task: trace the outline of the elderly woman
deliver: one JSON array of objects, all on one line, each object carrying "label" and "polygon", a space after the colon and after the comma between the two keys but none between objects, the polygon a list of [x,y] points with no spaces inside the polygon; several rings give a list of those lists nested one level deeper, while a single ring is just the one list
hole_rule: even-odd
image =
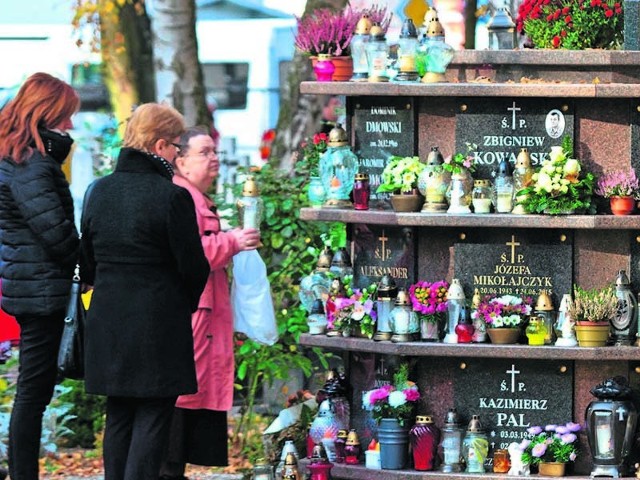
[{"label": "elderly woman", "polygon": [[108,396],[104,445],[105,480],[157,480],[163,452],[168,439],[173,409],[177,396],[197,392],[191,319],[209,274],[209,268],[200,240],[192,198],[186,190],[173,184],[173,162],[177,154],[180,136],[184,131],[183,117],[169,105],[150,103],[139,106],[130,118],[114,173],[96,181],[87,198],[82,220],[82,256],[81,273],[83,281],[95,287],[85,326],[85,384],[86,392]]},{"label": "elderly woman", "polygon": [[177,174],[173,178],[174,183],[186,189],[194,200],[200,236],[211,271],[208,281],[192,319],[198,387],[197,394],[179,396],[176,404],[169,446],[160,479],[183,479],[186,463],[211,466],[227,466],[227,411],[232,407],[234,375],[233,321],[226,268],[233,256],[240,251],[255,249],[260,240],[259,233],[256,229],[234,229],[225,232],[221,231],[220,221],[212,201],[206,194],[218,174],[219,164],[214,141],[205,129],[193,128],[186,131],[180,138],[180,147],[176,163]]}]

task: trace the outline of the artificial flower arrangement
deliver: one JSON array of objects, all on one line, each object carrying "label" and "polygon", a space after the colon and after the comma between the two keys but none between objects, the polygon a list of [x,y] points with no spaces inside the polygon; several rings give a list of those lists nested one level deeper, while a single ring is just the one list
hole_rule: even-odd
[{"label": "artificial flower arrangement", "polygon": [[475,156],[473,152],[477,149],[477,144],[466,142],[467,153],[457,153],[450,157],[447,157],[442,165],[443,169],[453,174],[458,174],[464,171],[473,172],[475,171]]},{"label": "artificial flower arrangement", "polygon": [[357,24],[363,14],[367,14],[372,22],[378,23],[386,33],[392,17],[385,5],[381,7],[374,4],[368,9],[354,9],[350,7],[343,10],[337,10],[326,8],[315,9],[308,15],[296,17],[297,27],[294,42],[295,47],[300,51],[310,56],[316,56],[320,54],[328,54],[334,56],[350,56],[349,46]]},{"label": "artificial flower arrangement", "polygon": [[409,369],[408,364],[402,363],[393,377],[393,384],[384,385],[379,388],[368,391],[363,394],[363,408],[371,412],[373,419],[379,423],[381,419],[396,419],[402,425],[413,419],[416,402],[420,399],[420,395],[417,385],[408,379]]},{"label": "artificial flower arrangement", "polygon": [[346,275],[343,280],[344,289],[346,293],[345,297],[337,297],[333,302],[336,308],[332,313],[332,318],[330,328],[344,332],[350,332],[355,329],[359,329],[360,333],[371,339],[375,331],[377,315],[374,306],[374,300],[378,285],[374,283],[363,289],[352,288],[353,275]]},{"label": "artificial flower arrangement", "polygon": [[530,213],[546,213],[551,215],[573,213],[595,213],[595,205],[591,199],[594,192],[595,178],[591,172],[582,175],[582,168],[580,162],[576,159],[571,158],[572,146],[570,138],[566,136],[563,142],[563,146],[552,146],[549,158],[542,161],[541,166],[532,177],[532,184],[516,193],[517,203]]},{"label": "artificial flower arrangement", "polygon": [[542,462],[556,462],[565,463],[576,460],[578,452],[578,436],[575,434],[581,430],[581,426],[576,423],[570,422],[563,425],[548,425],[543,428],[539,426],[534,426],[527,429],[530,438],[525,439],[521,442],[520,446],[523,452],[522,459],[525,464],[537,465]]},{"label": "artificial flower arrangement", "polygon": [[413,310],[418,313],[420,319],[430,323],[437,323],[443,313],[447,312],[448,306],[447,297],[449,285],[447,281],[440,281],[432,282],[420,281],[410,286],[409,291],[409,295]]},{"label": "artificial flower arrangement", "polygon": [[471,316],[473,320],[479,319],[484,320],[488,328],[512,328],[519,327],[523,322],[525,318],[531,314],[533,301],[531,297],[522,297],[511,295],[498,296],[491,294],[485,296],[478,305],[477,309],[472,312]]},{"label": "artificial flower arrangement", "polygon": [[395,156],[391,156],[382,173],[382,181],[377,189],[377,193],[408,193],[416,189],[419,175],[425,169],[426,165],[420,161],[419,156],[411,156],[405,157]]},{"label": "artificial flower arrangement", "polygon": [[640,200],[640,182],[637,177],[634,169],[631,168],[627,171],[617,171],[604,174],[598,179],[595,191],[596,194],[605,198],[629,196]]},{"label": "artificial flower arrangement", "polygon": [[536,48],[560,48],[578,50],[590,48],[598,48],[611,49],[619,47],[623,40],[623,9],[621,0],[524,0],[519,8],[516,23],[517,30],[521,33],[526,34]]},{"label": "artificial flower arrangement", "polygon": [[569,312],[573,320],[579,322],[592,322],[596,323],[607,322],[616,315],[618,307],[618,300],[616,296],[614,286],[610,285],[604,288],[584,289],[575,284],[573,299],[569,306]]}]

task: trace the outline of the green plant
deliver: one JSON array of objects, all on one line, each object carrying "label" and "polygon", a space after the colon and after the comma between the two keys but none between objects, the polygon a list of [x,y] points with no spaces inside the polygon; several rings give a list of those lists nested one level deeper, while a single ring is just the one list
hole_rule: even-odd
[{"label": "green plant", "polygon": [[69,391],[61,396],[61,400],[72,404],[73,406],[69,413],[75,417],[68,421],[67,425],[72,432],[65,438],[65,446],[72,447],[79,446],[83,448],[95,448],[97,436],[103,431],[105,422],[106,401],[106,397],[102,396],[87,394],[84,388],[84,382],[80,380],[65,379],[62,383],[62,386],[69,387]]},{"label": "green plant", "polygon": [[520,5],[518,17],[516,22],[518,31],[523,32],[530,38],[534,46],[538,48],[560,48],[576,50],[590,48],[617,48],[623,40],[623,14],[622,3],[617,0],[526,0]]},{"label": "green plant", "polygon": [[386,193],[409,192],[416,188],[419,175],[424,169],[426,165],[420,161],[418,156],[403,157],[397,156],[391,156],[382,173],[382,181],[377,189],[377,193]]},{"label": "green plant", "polygon": [[451,173],[462,173],[463,170],[467,170],[470,172],[475,172],[475,156],[473,152],[477,149],[477,145],[472,143],[466,142],[467,153],[457,153],[450,157],[446,158],[442,166],[443,169]]},{"label": "green plant", "polygon": [[594,192],[595,178],[593,174],[589,172],[581,175],[582,167],[578,160],[571,158],[573,148],[569,138],[565,136],[562,146],[552,147],[548,158],[542,161],[541,166],[532,178],[532,184],[517,193],[518,203],[529,213],[561,214],[569,212],[588,213],[594,214],[596,208],[592,198]]},{"label": "green plant", "polygon": [[558,462],[565,463],[576,460],[578,452],[578,448],[577,444],[578,440],[576,433],[581,430],[581,426],[576,423],[570,422],[563,425],[547,425],[544,429],[539,426],[534,426],[527,429],[530,438],[526,439],[521,442],[521,447],[523,450],[522,459],[525,463],[536,465],[542,462]]},{"label": "green plant", "polygon": [[574,321],[602,322],[606,322],[615,316],[618,306],[618,301],[615,292],[614,286],[610,285],[604,288],[597,288],[586,290],[574,284],[574,298],[569,307],[569,311]]}]

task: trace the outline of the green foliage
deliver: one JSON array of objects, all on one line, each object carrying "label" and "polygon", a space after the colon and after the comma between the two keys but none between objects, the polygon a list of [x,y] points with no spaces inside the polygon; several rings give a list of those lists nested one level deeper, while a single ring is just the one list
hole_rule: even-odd
[{"label": "green foliage", "polygon": [[84,390],[84,381],[67,379],[63,381],[62,385],[71,389],[68,392],[61,396],[61,400],[69,402],[73,405],[69,413],[75,417],[66,424],[73,432],[65,439],[65,445],[70,447],[79,446],[85,448],[94,448],[96,437],[103,430],[105,421],[106,397],[88,394]]}]

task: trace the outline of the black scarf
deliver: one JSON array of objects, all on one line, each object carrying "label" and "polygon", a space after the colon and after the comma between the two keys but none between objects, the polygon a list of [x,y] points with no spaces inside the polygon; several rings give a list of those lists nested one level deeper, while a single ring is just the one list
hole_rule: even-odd
[{"label": "black scarf", "polygon": [[66,134],[62,134],[48,129],[39,128],[38,131],[44,144],[47,154],[60,163],[62,163],[67,157],[74,142],[73,138]]}]

